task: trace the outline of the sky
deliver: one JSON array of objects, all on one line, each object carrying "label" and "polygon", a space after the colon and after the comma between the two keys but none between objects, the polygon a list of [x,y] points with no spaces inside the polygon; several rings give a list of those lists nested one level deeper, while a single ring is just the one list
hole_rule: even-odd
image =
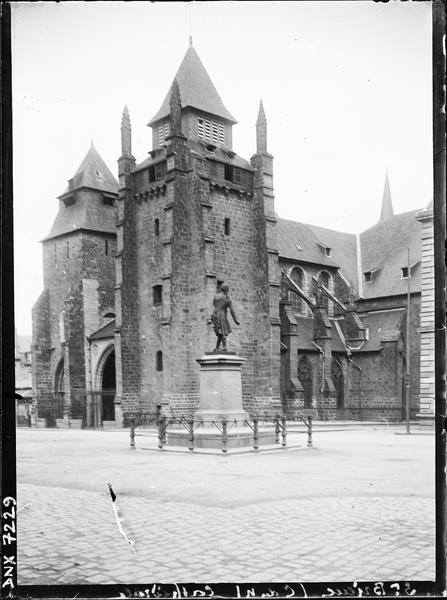
[{"label": "sky", "polygon": [[151,149],[151,129],[146,125],[161,105],[192,37],[194,46],[228,110],[239,123],[233,127],[233,150],[248,160],[255,152],[255,125],[259,103],[262,98],[268,122],[268,149],[274,157],[275,208],[280,217],[356,234],[375,224],[379,218],[386,170],[388,174],[395,213],[422,208],[432,200],[432,126],[431,3],[427,2],[259,2],[31,2],[12,2],[15,323],[19,334],[31,334],[31,308],[43,290],[42,239],[48,234],[58,210],[60,196],[93,142],[115,177],[120,149],[120,125],[123,106],[128,105],[132,124],[133,154],[140,163]]}]

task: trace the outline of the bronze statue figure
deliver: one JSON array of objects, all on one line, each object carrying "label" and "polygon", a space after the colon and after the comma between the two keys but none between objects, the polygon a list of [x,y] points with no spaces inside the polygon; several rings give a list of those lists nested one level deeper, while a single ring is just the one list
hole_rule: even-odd
[{"label": "bronze statue figure", "polygon": [[222,284],[219,291],[215,295],[213,301],[214,310],[211,316],[211,321],[215,333],[217,337],[217,342],[214,351],[217,352],[222,344],[222,351],[227,351],[226,339],[231,330],[227,315],[228,308],[236,325],[240,324],[233,308],[231,300],[229,296],[229,286],[226,284]]}]

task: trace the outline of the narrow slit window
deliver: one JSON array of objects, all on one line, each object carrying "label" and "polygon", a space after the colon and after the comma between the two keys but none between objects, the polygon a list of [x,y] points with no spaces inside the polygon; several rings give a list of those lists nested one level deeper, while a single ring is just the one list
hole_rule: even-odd
[{"label": "narrow slit window", "polygon": [[156,356],[156,370],[158,371],[162,371],[163,369],[163,355],[162,351],[157,351]]},{"label": "narrow slit window", "polygon": [[230,234],[230,228],[231,230],[230,222],[230,218],[225,218],[224,223],[224,231],[225,235],[229,236]]},{"label": "narrow slit window", "polygon": [[69,241],[67,241],[66,244],[66,255],[68,259],[70,256],[70,250]]},{"label": "narrow slit window", "polygon": [[154,232],[155,236],[159,236],[160,232],[160,225],[159,220],[157,217],[154,221]]},{"label": "narrow slit window", "polygon": [[153,305],[161,305],[162,303],[162,285],[155,285],[157,286],[153,286]]},{"label": "narrow slit window", "polygon": [[105,247],[104,245],[105,253],[106,256],[109,255],[109,242],[106,238],[105,243]]}]

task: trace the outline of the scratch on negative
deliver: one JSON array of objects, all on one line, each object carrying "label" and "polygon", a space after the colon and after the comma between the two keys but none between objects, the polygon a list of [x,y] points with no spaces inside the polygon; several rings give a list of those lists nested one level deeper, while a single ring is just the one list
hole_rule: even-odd
[{"label": "scratch on negative", "polygon": [[116,496],[114,492],[110,483],[108,483],[109,490],[112,501],[112,505],[119,531],[126,541],[130,546],[133,552],[136,553],[134,546],[134,541],[130,540],[124,531],[121,524],[121,520],[118,515],[118,512],[116,502]]}]

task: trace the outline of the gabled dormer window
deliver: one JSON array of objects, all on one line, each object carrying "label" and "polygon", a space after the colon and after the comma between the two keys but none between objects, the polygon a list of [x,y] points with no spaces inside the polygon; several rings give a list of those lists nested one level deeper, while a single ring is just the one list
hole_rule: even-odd
[{"label": "gabled dormer window", "polygon": [[375,276],[381,269],[381,267],[376,267],[364,272],[363,273],[364,281],[367,283],[372,283]]},{"label": "gabled dormer window", "polygon": [[103,204],[107,206],[114,206],[114,197],[110,195],[106,194],[104,194],[103,197]]},{"label": "gabled dormer window", "polygon": [[325,244],[321,242],[317,241],[316,242],[320,250],[325,256],[330,257],[331,255],[331,248],[329,247]]},{"label": "gabled dormer window", "polygon": [[409,265],[410,266],[401,267],[401,279],[407,279],[408,277],[411,279],[414,267],[419,264],[420,260],[419,260],[415,262]]},{"label": "gabled dormer window", "polygon": [[72,194],[63,199],[64,205],[67,207],[73,205],[75,202],[75,196]]}]

